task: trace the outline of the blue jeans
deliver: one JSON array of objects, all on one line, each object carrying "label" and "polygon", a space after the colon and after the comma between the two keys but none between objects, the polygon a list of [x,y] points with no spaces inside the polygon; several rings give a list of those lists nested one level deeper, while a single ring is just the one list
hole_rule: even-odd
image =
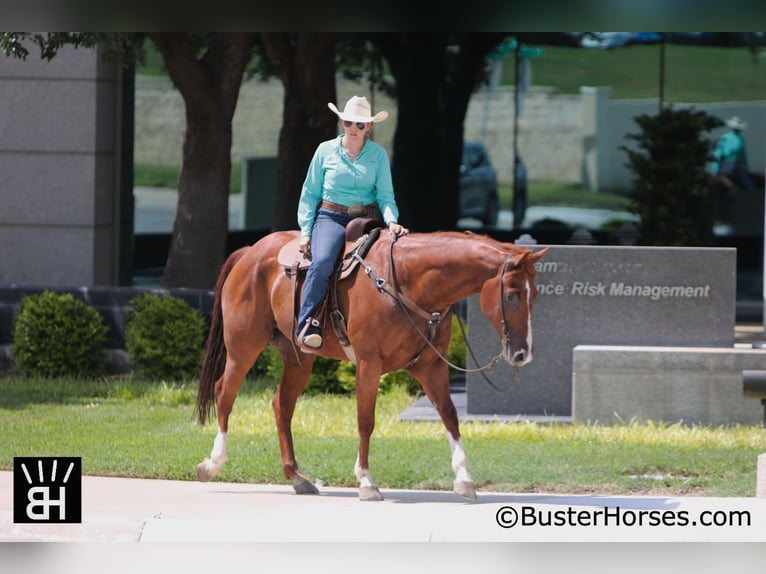
[{"label": "blue jeans", "polygon": [[312,260],[306,275],[302,293],[301,305],[298,317],[298,334],[302,330],[307,319],[314,317],[326,293],[339,256],[345,244],[345,228],[352,218],[347,215],[324,209],[320,209],[317,214],[312,231],[311,244],[311,252]]}]

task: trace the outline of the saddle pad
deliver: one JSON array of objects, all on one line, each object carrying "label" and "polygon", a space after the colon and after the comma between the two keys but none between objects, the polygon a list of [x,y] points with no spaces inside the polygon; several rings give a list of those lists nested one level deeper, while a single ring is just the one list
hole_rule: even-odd
[{"label": "saddle pad", "polygon": [[[280,250],[278,254],[278,261],[281,266],[289,270],[297,263],[297,267],[299,271],[307,269],[312,261],[299,251],[299,247],[301,238],[297,237],[284,245]],[[353,241],[348,240],[348,234],[341,259],[345,259],[350,254],[357,248],[360,247],[360,255],[364,257],[372,244],[378,239],[381,229],[378,225],[370,225],[371,231],[363,235],[359,236]],[[344,266],[342,271],[346,271],[348,266]]]},{"label": "saddle pad", "polygon": [[[300,237],[285,244],[280,250],[278,254],[278,261],[280,265],[290,271],[297,261],[299,271],[306,270],[310,265],[311,259],[306,257],[305,254],[299,251]],[[344,258],[356,249],[359,245],[368,236],[363,236],[360,240],[352,242],[346,241],[342,257]]]},{"label": "saddle pad", "polygon": [[278,254],[278,261],[281,266],[291,269],[296,262],[298,263],[298,270],[304,270],[308,268],[311,262],[312,261],[299,251],[299,246],[301,238],[297,237],[284,245],[280,250]]}]

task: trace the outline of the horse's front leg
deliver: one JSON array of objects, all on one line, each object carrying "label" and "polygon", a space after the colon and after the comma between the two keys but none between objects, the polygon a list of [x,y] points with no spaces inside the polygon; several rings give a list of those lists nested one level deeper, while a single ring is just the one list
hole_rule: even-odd
[{"label": "horse's front leg", "polygon": [[369,455],[370,441],[375,425],[375,411],[380,375],[380,371],[369,367],[361,362],[357,367],[356,385],[358,430],[360,438],[359,449],[354,468],[355,475],[359,482],[359,498],[363,501],[377,501],[384,500],[378,487],[372,479],[369,468]]},{"label": "horse's front leg", "polygon": [[318,489],[299,469],[294,450],[291,423],[298,398],[305,388],[308,382],[314,360],[313,356],[305,355],[300,365],[291,350],[280,350],[284,366],[283,374],[272,402],[275,418],[282,461],[283,473],[286,479],[292,481],[294,489],[297,494],[319,494]]},{"label": "horse's front leg", "polygon": [[476,492],[474,482],[468,470],[467,459],[461,438],[455,438],[451,433],[448,434],[449,442],[452,454],[452,467],[455,474],[455,479],[453,483],[453,490],[458,494],[467,498],[476,499]]},{"label": "horse's front leg", "polygon": [[426,394],[438,412],[448,433],[448,437],[452,456],[451,463],[455,476],[453,484],[453,490],[462,496],[472,499],[476,498],[475,484],[468,470],[468,462],[460,435],[457,411],[450,395],[449,382],[449,374],[447,365],[435,358],[434,361],[417,364],[410,369],[411,374],[419,380]]}]

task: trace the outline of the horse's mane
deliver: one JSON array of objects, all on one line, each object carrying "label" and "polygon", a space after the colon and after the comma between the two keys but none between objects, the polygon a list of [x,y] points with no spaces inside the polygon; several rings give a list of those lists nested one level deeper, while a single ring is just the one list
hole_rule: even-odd
[{"label": "horse's mane", "polygon": [[418,241],[416,247],[426,247],[430,246],[443,247],[445,242],[451,242],[454,246],[455,241],[480,249],[487,248],[498,252],[498,254],[504,257],[515,254],[519,254],[520,258],[518,262],[517,269],[526,273],[532,278],[536,277],[537,273],[533,263],[528,256],[532,251],[527,247],[499,241],[485,234],[478,234],[471,231],[460,232],[456,231],[437,231],[426,233],[414,233],[406,237]]}]

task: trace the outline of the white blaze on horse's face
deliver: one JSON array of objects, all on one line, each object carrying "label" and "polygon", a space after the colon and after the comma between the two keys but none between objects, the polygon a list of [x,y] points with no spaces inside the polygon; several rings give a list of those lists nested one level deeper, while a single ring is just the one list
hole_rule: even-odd
[{"label": "white blaze on horse's face", "polygon": [[528,308],[527,315],[527,346],[528,352],[524,364],[531,362],[533,358],[533,348],[532,325],[532,316],[533,288],[529,279],[527,279],[525,284],[527,307]]},{"label": "white blaze on horse's face", "polygon": [[500,329],[503,344],[502,353],[503,358],[514,367],[520,367],[531,362],[533,357],[532,307],[536,293],[533,282],[526,276],[520,288],[513,288],[510,292],[510,296],[506,295],[506,304],[503,310],[505,314],[505,333]]}]

